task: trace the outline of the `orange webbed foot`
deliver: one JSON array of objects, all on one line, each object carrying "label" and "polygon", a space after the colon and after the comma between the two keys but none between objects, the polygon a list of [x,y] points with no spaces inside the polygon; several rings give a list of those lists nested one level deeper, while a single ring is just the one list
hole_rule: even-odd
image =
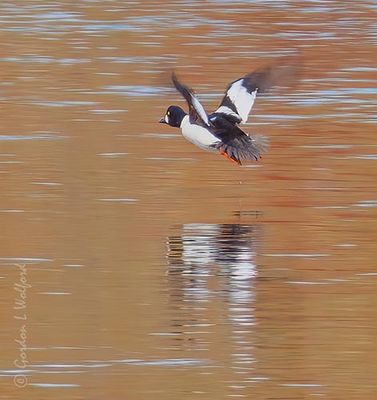
[{"label": "orange webbed foot", "polygon": [[233,163],[238,164],[236,165],[241,165],[241,162],[229,156],[224,150],[220,150],[220,155],[221,155]]}]

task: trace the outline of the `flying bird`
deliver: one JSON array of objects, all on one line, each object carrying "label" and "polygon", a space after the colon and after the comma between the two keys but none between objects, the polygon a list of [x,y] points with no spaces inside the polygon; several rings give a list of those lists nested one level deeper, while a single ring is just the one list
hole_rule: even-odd
[{"label": "flying bird", "polygon": [[195,95],[194,91],[180,81],[174,72],[172,76],[172,81],[175,87],[181,94],[187,102],[189,110],[188,115],[181,107],[174,105],[169,106],[164,117],[158,122],[181,128],[182,135],[189,141],[203,150],[217,152],[231,161],[241,165],[243,161],[257,160],[261,157],[261,153],[267,150],[267,141],[264,136],[247,134],[238,126],[247,122],[249,114],[257,96],[276,84],[283,86],[292,74],[293,69],[286,65],[280,65],[276,64],[260,68],[230,83],[217,109],[209,115]]}]

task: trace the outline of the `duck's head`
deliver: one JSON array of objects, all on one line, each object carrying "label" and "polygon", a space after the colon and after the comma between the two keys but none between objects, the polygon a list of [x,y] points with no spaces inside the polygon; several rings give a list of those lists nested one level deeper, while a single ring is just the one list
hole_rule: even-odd
[{"label": "duck's head", "polygon": [[183,109],[178,106],[170,105],[172,106],[169,106],[164,117],[160,119],[159,123],[164,123],[169,125],[173,127],[180,127],[183,119],[186,115],[186,113]]}]

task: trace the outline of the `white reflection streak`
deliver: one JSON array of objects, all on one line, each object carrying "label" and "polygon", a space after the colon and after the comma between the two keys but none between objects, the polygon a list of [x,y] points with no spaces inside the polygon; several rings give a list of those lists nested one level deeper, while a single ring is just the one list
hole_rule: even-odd
[{"label": "white reflection streak", "polygon": [[[168,244],[169,273],[172,278],[172,289],[181,294],[174,300],[181,300],[186,308],[191,302],[193,311],[197,307],[194,303],[225,299],[226,318],[231,328],[230,345],[231,367],[235,374],[249,374],[255,361],[253,353],[254,341],[251,337],[255,323],[255,298],[254,281],[257,275],[255,243],[259,230],[258,226],[235,224],[184,224],[181,229],[181,236],[169,237]],[[241,383],[237,377],[233,383]]]},{"label": "white reflection streak", "polygon": [[[249,281],[257,276],[257,268],[254,260],[256,255],[252,247],[251,239],[247,236],[254,228],[236,224],[221,225],[215,224],[185,224],[182,228],[182,235],[177,238],[169,238],[168,253],[171,273],[179,264],[181,276],[190,276],[192,285],[188,289],[191,299],[193,294],[193,289],[198,289],[195,282],[201,286],[199,295],[203,293],[204,277],[215,275],[226,278],[226,283],[230,301],[241,302],[249,300],[252,295]],[[208,290],[208,295],[212,293]]]}]

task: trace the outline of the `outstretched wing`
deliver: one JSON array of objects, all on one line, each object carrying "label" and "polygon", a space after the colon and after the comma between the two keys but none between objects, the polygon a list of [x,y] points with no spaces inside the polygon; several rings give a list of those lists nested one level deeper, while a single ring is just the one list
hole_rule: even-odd
[{"label": "outstretched wing", "polygon": [[189,114],[191,122],[197,122],[199,119],[204,125],[210,126],[208,116],[204,108],[195,95],[192,89],[183,84],[178,80],[178,79],[174,72],[172,75],[172,81],[176,89],[180,92],[187,102],[189,107]]},{"label": "outstretched wing", "polygon": [[257,95],[264,92],[272,86],[278,84],[285,85],[287,79],[294,73],[294,69],[286,65],[271,65],[266,67],[260,68],[231,83],[228,87],[219,107],[213,114],[220,113],[231,122],[240,124],[247,122],[248,117]]}]

